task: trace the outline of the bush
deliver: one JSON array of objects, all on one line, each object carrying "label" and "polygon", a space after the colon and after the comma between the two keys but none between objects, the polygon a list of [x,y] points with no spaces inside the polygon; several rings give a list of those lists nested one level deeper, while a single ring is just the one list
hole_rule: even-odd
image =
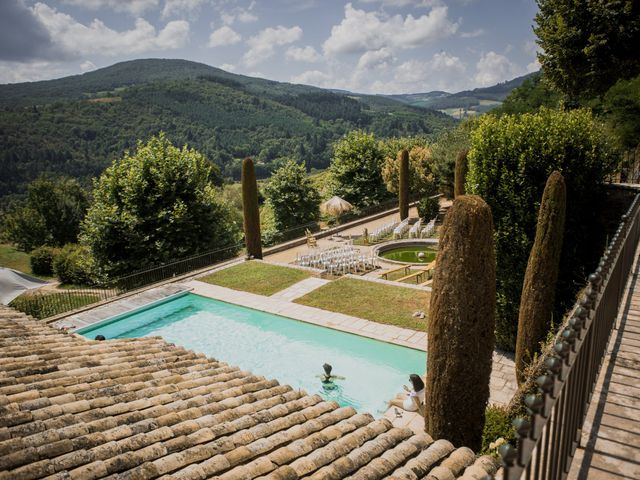
[{"label": "bush", "polygon": [[[400,168],[402,151],[407,150],[409,153],[409,190],[412,195],[420,195],[427,191],[434,190],[434,185],[437,181],[432,170],[432,165],[431,150],[423,140],[421,144],[414,144],[418,140],[410,141],[413,139],[392,139],[381,143],[382,149],[387,152],[382,167],[382,176],[387,190],[391,193],[395,194],[399,193],[398,187],[400,183]],[[398,150],[391,152],[388,150],[394,145],[398,145]]]},{"label": "bush", "polygon": [[42,293],[26,293],[14,299],[9,305],[19,311],[38,319],[42,319],[50,317],[98,302],[100,298],[99,294],[87,293],[79,293],[71,291],[64,292]]},{"label": "bush", "polygon": [[89,285],[95,282],[96,277],[95,272],[95,263],[88,247],[75,244],[66,244],[54,259],[53,266],[54,273],[63,284],[82,285]]},{"label": "bush", "polygon": [[508,408],[497,405],[489,405],[485,411],[485,422],[483,432],[480,454],[489,454],[497,457],[497,448],[503,443],[499,440],[503,438],[505,442],[511,442],[515,436],[515,431],[512,422],[513,419]]},{"label": "bush", "polygon": [[573,304],[576,288],[594,268],[605,241],[605,231],[595,226],[597,219],[593,213],[603,198],[600,186],[615,164],[614,157],[603,131],[587,110],[560,111],[542,108],[538,113],[519,115],[483,116],[471,135],[466,192],[479,195],[491,206],[495,223],[495,236],[497,267],[497,303],[496,336],[498,347],[513,351],[515,347],[519,305],[526,266],[535,235],[538,209],[546,181],[553,170],[557,170],[564,176],[567,189],[567,205],[565,239],[561,256],[559,277],[554,312],[560,316]]},{"label": "bush", "polygon": [[59,249],[47,246],[42,246],[37,248],[30,253],[30,263],[32,272],[37,275],[48,276],[52,276],[54,272],[53,269],[53,263],[56,256],[59,252]]},{"label": "bush", "polygon": [[420,199],[417,205],[418,215],[423,221],[427,222],[434,218],[438,215],[439,211],[439,202],[438,198],[427,197]]}]

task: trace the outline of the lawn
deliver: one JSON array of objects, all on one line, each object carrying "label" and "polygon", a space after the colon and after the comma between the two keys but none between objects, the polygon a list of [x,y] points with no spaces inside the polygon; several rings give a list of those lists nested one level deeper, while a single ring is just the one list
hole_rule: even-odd
[{"label": "lawn", "polygon": [[20,271],[24,273],[31,274],[30,255],[26,253],[16,250],[12,245],[4,244],[0,244],[0,267],[5,267]]},{"label": "lawn", "polygon": [[310,274],[304,271],[292,268],[265,263],[252,261],[247,261],[235,266],[221,270],[205,277],[199,278],[198,280],[212,284],[234,289],[262,295],[269,296],[282,290],[300,281],[310,277]]},{"label": "lawn", "polygon": [[342,278],[325,285],[295,300],[296,303],[354,316],[381,323],[422,331],[426,331],[426,319],[413,317],[413,313],[418,310],[427,312],[429,303],[429,292],[349,278]]}]

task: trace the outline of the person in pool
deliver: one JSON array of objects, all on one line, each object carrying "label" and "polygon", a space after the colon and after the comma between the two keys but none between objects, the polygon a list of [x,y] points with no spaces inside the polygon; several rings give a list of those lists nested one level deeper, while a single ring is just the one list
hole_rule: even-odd
[{"label": "person in pool", "polygon": [[316,377],[322,378],[321,379],[322,383],[325,384],[329,383],[333,383],[334,380],[343,380],[346,378],[345,377],[332,374],[332,367],[330,364],[326,363],[323,366],[324,374],[321,374]]},{"label": "person in pool", "polygon": [[396,406],[410,412],[423,411],[425,400],[425,386],[421,377],[416,374],[412,374],[408,377],[412,385],[412,389],[410,389],[405,385],[402,387],[408,392],[404,394],[398,394],[395,399],[394,399],[389,402],[389,406]]}]

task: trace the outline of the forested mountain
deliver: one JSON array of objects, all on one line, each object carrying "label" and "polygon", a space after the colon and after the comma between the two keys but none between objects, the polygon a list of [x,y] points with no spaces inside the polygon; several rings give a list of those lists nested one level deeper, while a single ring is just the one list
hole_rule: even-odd
[{"label": "forested mountain", "polygon": [[162,130],[175,145],[189,144],[205,154],[220,170],[221,176],[239,178],[241,158],[249,155],[255,157],[258,176],[265,177],[288,157],[303,161],[308,168],[324,168],[329,164],[331,143],[345,133],[355,128],[364,128],[382,137],[434,133],[456,122],[442,113],[379,96],[356,95],[232,74],[203,64],[181,60],[148,59],[125,62],[84,74],[54,80],[0,86],[0,197],[23,192],[27,184],[42,172],[64,173],[86,181],[97,175],[114,159],[133,147],[138,139],[145,140]]},{"label": "forested mountain", "polygon": [[478,88],[455,93],[451,93],[440,91],[435,91],[424,93],[405,94],[397,95],[389,95],[388,97],[405,103],[409,105],[414,106],[438,110],[448,113],[454,116],[458,116],[459,110],[471,114],[483,113],[501,105],[502,101],[516,88],[520,86],[527,79],[536,73],[532,73],[504,82],[488,87]]}]

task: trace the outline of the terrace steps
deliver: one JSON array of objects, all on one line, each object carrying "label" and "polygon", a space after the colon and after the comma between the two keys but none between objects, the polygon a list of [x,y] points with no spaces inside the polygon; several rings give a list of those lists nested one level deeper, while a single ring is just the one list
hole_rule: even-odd
[{"label": "terrace steps", "polygon": [[394,428],[388,419],[379,419],[292,388],[163,341],[160,337],[96,341],[59,331],[4,306],[0,310],[0,479],[87,479],[218,478],[227,480],[244,479],[366,479],[477,478],[480,473],[495,472],[495,463],[464,448],[456,449],[446,440],[433,441],[426,433],[415,434],[408,428]]}]

